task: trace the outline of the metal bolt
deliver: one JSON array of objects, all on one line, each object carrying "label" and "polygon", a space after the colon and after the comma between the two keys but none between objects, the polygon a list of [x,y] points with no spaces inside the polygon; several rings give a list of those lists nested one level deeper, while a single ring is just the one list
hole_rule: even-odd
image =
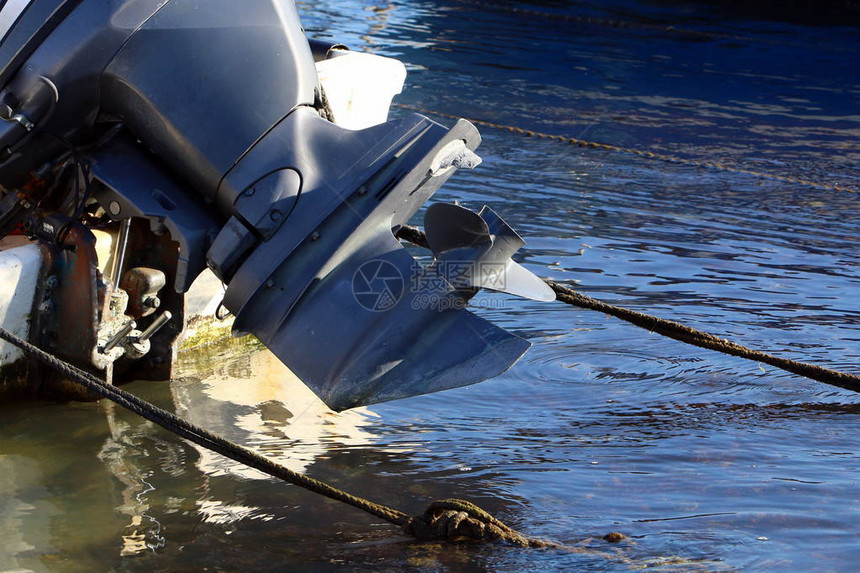
[{"label": "metal bolt", "polygon": [[310,236],[311,240],[314,241],[318,240],[320,237],[320,233],[315,231]]},{"label": "metal bolt", "polygon": [[145,342],[150,338],[173,317],[169,311],[164,311],[161,315],[157,317],[143,333],[138,337],[137,342]]},{"label": "metal bolt", "polygon": [[136,323],[132,320],[125,325],[112,337],[106,342],[102,350],[103,353],[107,353],[116,346],[136,327]]},{"label": "metal bolt", "polygon": [[121,211],[121,207],[119,203],[115,201],[111,201],[108,208],[110,213],[115,216],[119,215]]},{"label": "metal bolt", "polygon": [[271,220],[276,222],[280,220],[282,216],[282,212],[276,209],[274,209],[270,212],[269,216]]}]

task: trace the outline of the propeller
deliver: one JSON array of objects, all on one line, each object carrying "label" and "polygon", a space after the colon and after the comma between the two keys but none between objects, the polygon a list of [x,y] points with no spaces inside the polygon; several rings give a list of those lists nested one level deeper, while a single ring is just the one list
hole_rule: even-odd
[{"label": "propeller", "polygon": [[424,221],[425,232],[429,246],[434,255],[434,270],[465,297],[469,298],[481,288],[515,295],[534,300],[545,301],[555,300],[555,293],[545,282],[512,259],[513,254],[526,243],[494,210],[485,206],[477,213],[460,205],[437,203],[427,208]]}]

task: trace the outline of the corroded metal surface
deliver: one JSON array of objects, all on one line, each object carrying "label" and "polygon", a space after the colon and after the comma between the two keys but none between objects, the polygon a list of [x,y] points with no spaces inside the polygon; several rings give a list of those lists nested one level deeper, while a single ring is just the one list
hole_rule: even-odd
[{"label": "corroded metal surface", "polygon": [[[100,279],[97,267],[98,261],[95,249],[95,236],[82,225],[72,224],[59,234],[55,243],[44,242],[40,245],[43,255],[42,279],[38,285],[33,307],[30,341],[42,348],[109,381],[111,377],[110,368],[100,371],[92,365],[93,354],[97,351],[97,334],[100,311],[105,303],[104,288],[99,289]],[[61,399],[94,399],[76,385],[49,372],[42,370],[37,378],[30,374],[30,383],[33,393],[39,396]]]}]

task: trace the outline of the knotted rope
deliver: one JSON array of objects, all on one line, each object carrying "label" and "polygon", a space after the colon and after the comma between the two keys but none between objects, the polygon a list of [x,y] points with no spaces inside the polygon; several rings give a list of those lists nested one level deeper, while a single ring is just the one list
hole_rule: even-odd
[{"label": "knotted rope", "polygon": [[[468,501],[456,499],[446,499],[431,503],[422,515],[409,519],[403,528],[406,533],[422,540],[433,540],[446,539],[450,540],[467,539],[504,542],[521,547],[563,549],[569,551],[577,549],[551,541],[525,536],[497,519],[484,510]],[[609,541],[622,534],[614,533],[603,538]]]}]

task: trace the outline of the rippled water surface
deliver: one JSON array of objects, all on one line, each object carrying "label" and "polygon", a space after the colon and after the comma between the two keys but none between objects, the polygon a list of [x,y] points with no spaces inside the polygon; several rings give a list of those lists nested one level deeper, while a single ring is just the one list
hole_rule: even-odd
[{"label": "rippled water surface", "polygon": [[[680,570],[847,571],[857,567],[860,529],[860,400],[854,395],[747,361],[682,345],[592,311],[504,297],[478,313],[530,339],[534,346],[510,372],[480,385],[339,414],[328,412],[269,355],[248,343],[185,357],[180,375],[169,384],[134,383],[131,391],[304,472],[416,514],[432,499],[456,496],[474,500],[525,533],[579,546],[583,552],[531,551],[496,545],[415,543],[373,518],[268,479],[196,448],[109,404],[31,405],[0,408],[0,571],[246,571],[403,570],[432,571]],[[764,351],[856,373],[860,370],[860,193],[860,32],[856,19],[818,7],[814,13],[765,9],[755,0],[732,12],[721,3],[655,1],[490,3],[448,2],[310,2],[299,5],[308,33],[404,60],[411,72],[398,102],[425,110],[675,156],[688,163],[668,163],[634,155],[583,148],[484,126],[481,168],[457,174],[437,195],[475,208],[488,203],[528,239],[521,259],[531,270],[604,300],[682,322]],[[698,166],[690,162],[719,162],[729,167],[819,183],[821,187]],[[629,540],[612,546],[599,538],[610,530],[625,533]]]}]

